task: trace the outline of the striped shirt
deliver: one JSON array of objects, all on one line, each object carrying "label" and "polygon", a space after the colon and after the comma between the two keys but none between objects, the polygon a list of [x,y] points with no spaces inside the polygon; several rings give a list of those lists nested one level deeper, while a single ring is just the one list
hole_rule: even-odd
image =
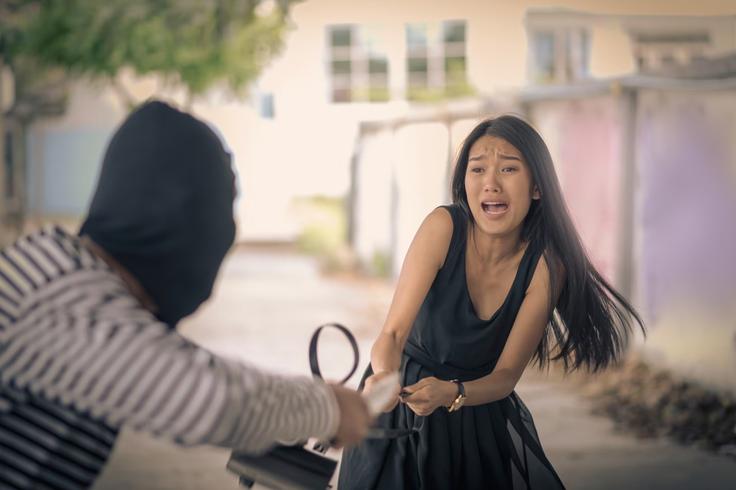
[{"label": "striped shirt", "polygon": [[336,433],[340,411],[329,387],[310,378],[273,375],[241,363],[223,359],[190,342],[160,322],[131,295],[125,284],[105,262],[83,247],[77,238],[51,225],[20,240],[0,252],[0,488],[48,488],[73,489],[90,487],[107,459],[122,424],[185,445],[210,444],[256,453],[265,451],[278,440],[306,439],[311,436],[326,440]]}]

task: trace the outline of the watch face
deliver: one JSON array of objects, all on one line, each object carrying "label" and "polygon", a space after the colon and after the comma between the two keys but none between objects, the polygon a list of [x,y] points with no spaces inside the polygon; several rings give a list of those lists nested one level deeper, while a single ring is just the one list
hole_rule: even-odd
[{"label": "watch face", "polygon": [[456,411],[464,405],[466,397],[462,394],[457,396],[457,398],[453,401],[448,410],[450,412]]},{"label": "watch face", "polygon": [[457,409],[461,408],[464,405],[466,398],[465,396],[461,396],[458,401]]}]

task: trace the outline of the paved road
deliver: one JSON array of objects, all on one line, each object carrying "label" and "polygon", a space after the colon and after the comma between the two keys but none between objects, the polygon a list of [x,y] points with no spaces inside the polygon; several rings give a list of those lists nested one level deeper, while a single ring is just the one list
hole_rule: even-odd
[{"label": "paved road", "polygon": [[[391,297],[391,287],[378,281],[362,281],[321,277],[313,260],[281,252],[242,250],[230,255],[211,302],[182,327],[182,332],[212,350],[282,372],[305,374],[309,373],[306,351],[313,328],[322,323],[336,321],[349,325],[358,336],[364,364]],[[590,415],[588,405],[575,391],[573,386],[532,373],[525,376],[517,390],[532,411],[545,450],[569,489],[597,490],[622,489],[736,489],[736,460],[676,445],[666,440],[639,440],[629,435],[616,433],[607,419]],[[110,462],[94,489],[238,489],[237,481],[224,468],[229,451],[210,448],[179,448],[140,434],[124,431]],[[341,377],[351,363],[350,347],[336,334],[325,334],[320,352],[325,374],[333,378]]]}]

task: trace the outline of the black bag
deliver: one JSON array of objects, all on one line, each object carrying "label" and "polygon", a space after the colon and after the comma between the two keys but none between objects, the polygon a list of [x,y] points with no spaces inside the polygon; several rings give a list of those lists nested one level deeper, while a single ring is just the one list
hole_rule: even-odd
[{"label": "black bag", "polygon": [[[303,445],[287,446],[279,445],[264,455],[254,456],[236,451],[232,452],[226,468],[238,475],[240,484],[249,488],[258,483],[271,488],[294,490],[324,490],[330,487],[329,483],[336,468],[338,462],[323,455],[329,447],[317,442],[311,451]],[[359,349],[355,338],[351,332],[341,324],[331,323],[320,326],[316,329],[310,341],[309,352],[310,369],[314,378],[323,379],[317,357],[317,344],[320,332],[326,327],[333,327],[341,331],[348,338],[354,353],[354,363],[349,373],[339,384],[344,384],[355,372],[359,363]],[[371,428],[366,438],[380,439],[404,437],[416,432],[417,428],[407,429],[393,429]]]},{"label": "black bag", "polygon": [[[303,490],[323,490],[327,489],[338,462],[323,455],[329,447],[317,443],[312,451],[302,445],[290,446],[279,445],[264,455],[254,456],[236,451],[232,452],[226,468],[238,475],[240,484],[249,488],[256,483],[276,489]],[[341,382],[342,385],[355,373],[359,362],[359,352],[357,343],[352,333],[342,325],[334,323],[318,326],[311,339],[309,349],[310,368],[314,377],[322,379],[317,357],[317,342],[322,329],[326,327],[335,327],[346,335],[354,351],[354,361],[351,371]]]},{"label": "black bag", "polygon": [[278,446],[262,456],[253,456],[240,452],[233,452],[227,464],[227,469],[238,475],[240,484],[250,488],[256,483],[275,489],[291,489],[298,490],[307,489],[322,490],[327,489],[337,466],[337,461],[309,450],[302,446]]}]

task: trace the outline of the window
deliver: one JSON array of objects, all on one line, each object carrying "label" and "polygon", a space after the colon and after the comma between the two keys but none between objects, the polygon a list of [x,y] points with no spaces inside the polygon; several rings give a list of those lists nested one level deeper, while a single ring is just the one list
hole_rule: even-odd
[{"label": "window", "polygon": [[258,104],[259,114],[261,118],[268,119],[274,119],[275,115],[275,111],[274,98],[273,93],[262,93],[258,95]]},{"label": "window", "polygon": [[429,46],[427,34],[427,26],[418,24],[411,24],[406,26],[407,50],[407,68],[408,66],[407,81],[409,89],[425,89],[429,87]]},{"label": "window", "polygon": [[382,102],[389,100],[389,71],[386,51],[382,44],[381,36],[379,30],[365,26],[353,25],[328,26],[329,52],[329,74],[331,82],[331,100],[338,103],[366,101],[371,102]]},{"label": "window", "polygon": [[464,89],[467,85],[466,70],[466,47],[465,43],[466,37],[466,29],[464,21],[451,21],[444,23],[443,28],[444,62],[444,77],[446,92],[450,95],[462,95]]},{"label": "window", "polygon": [[587,30],[583,29],[569,29],[564,34],[566,50],[565,57],[565,81],[574,81],[583,79],[589,77],[590,43],[590,36]]},{"label": "window", "polygon": [[567,27],[560,29],[541,29],[532,31],[530,37],[530,56],[531,64],[530,75],[531,81],[538,84],[559,83],[571,82],[589,77],[590,43],[590,35],[586,29],[577,27]]},{"label": "window", "polygon": [[680,65],[685,65],[696,60],[703,60],[705,51],[710,47],[710,35],[706,32],[678,32],[636,32],[630,33],[634,50],[634,56],[639,72],[650,72],[670,68]]},{"label": "window", "polygon": [[542,31],[533,33],[532,44],[533,68],[532,78],[535,83],[549,83],[555,80],[555,37],[554,32],[548,32]]},{"label": "window", "polygon": [[406,29],[407,57],[407,97],[412,100],[424,100],[465,95],[472,92],[467,82],[466,43],[466,22],[454,20],[436,24],[407,24]]}]

